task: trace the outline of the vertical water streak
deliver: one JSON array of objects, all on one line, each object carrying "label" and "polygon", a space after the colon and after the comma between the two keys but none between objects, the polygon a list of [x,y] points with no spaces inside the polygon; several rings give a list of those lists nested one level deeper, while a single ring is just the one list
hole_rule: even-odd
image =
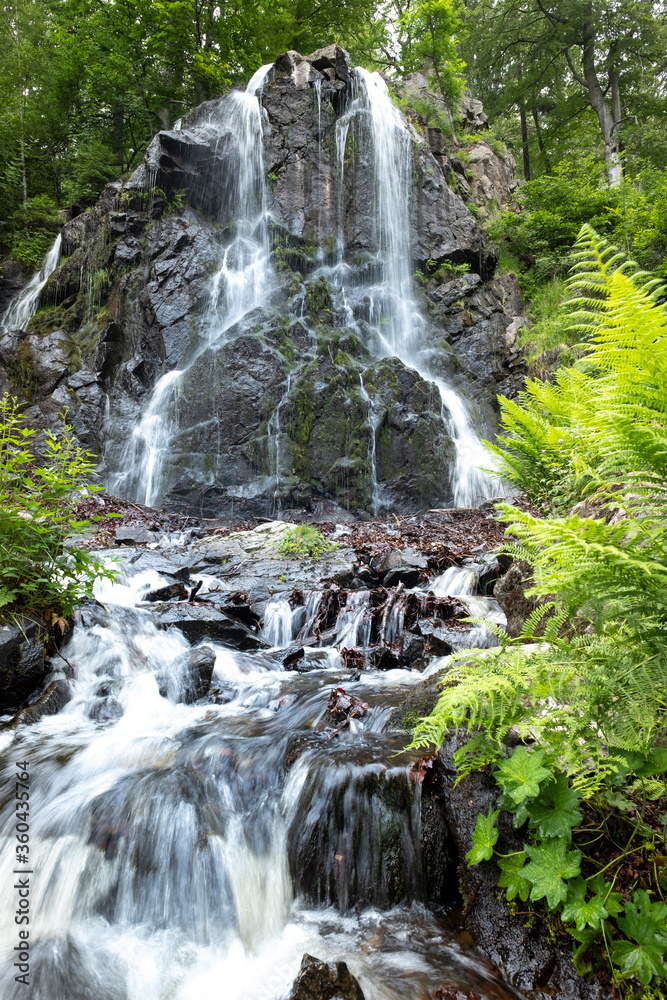
[{"label": "vertical water streak", "polygon": [[410,194],[412,187],[413,139],[399,111],[391,101],[386,84],[378,74],[358,67],[355,71],[361,81],[363,98],[369,115],[373,148],[377,250],[382,259],[384,274],[385,330],[381,337],[385,349],[427,380],[435,382],[441,394],[444,421],[456,451],[456,460],[452,483],[454,503],[458,506],[472,506],[497,492],[497,484],[480,466],[490,467],[492,462],[472,424],[465,402],[456,390],[441,379],[434,378],[421,363],[419,357],[424,321],[412,292],[410,232]]},{"label": "vertical water streak", "polygon": [[221,265],[211,280],[210,304],[198,345],[183,368],[167,372],[157,381],[122,454],[118,469],[111,477],[111,487],[114,492],[132,495],[149,506],[157,503],[164,489],[164,475],[176,429],[174,402],[180,378],[209,347],[225,343],[227,333],[248,313],[263,303],[271,287],[272,277],[269,255],[263,151],[262,108],[255,92],[260,91],[271,69],[271,63],[257,71],[244,91],[232,91],[222,105],[224,126],[234,132],[237,144],[238,163],[235,170],[225,172],[222,182],[230,185],[227,209],[229,218],[234,222],[234,235],[223,251]]},{"label": "vertical water streak", "polygon": [[379,420],[373,401],[369,395],[364,385],[362,373],[360,376],[361,395],[368,407],[368,421],[370,428],[369,460],[372,489],[372,508],[374,516],[378,515],[380,504],[380,492],[377,475],[376,438]]},{"label": "vertical water streak", "polygon": [[59,265],[62,240],[62,235],[59,233],[47,254],[39,271],[33,275],[25,286],[14,298],[3,316],[0,324],[10,329],[18,329],[25,330],[29,321],[37,310],[39,295],[49,278]]}]

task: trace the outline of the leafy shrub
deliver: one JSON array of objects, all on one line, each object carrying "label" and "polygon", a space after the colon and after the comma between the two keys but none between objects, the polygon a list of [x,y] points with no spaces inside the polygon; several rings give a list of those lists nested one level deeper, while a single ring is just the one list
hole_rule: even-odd
[{"label": "leafy shrub", "polygon": [[331,552],[337,548],[336,543],[330,542],[322,532],[313,525],[301,524],[285,532],[279,546],[280,553],[284,556],[294,556],[298,558],[319,558]]},{"label": "leafy shrub", "polygon": [[[460,654],[449,671],[433,715],[419,723],[414,746],[439,744],[447,728],[467,728],[473,735],[455,758],[462,775],[491,763],[501,795],[494,809],[479,819],[469,863],[497,857],[507,900],[518,898],[556,914],[578,944],[574,956],[582,972],[592,961],[608,961],[616,981],[637,981],[644,986],[667,975],[667,917],[663,827],[667,822],[667,749],[665,742],[667,703],[667,311],[664,288],[588,228],[583,227],[568,290],[579,295],[569,306],[569,324],[590,343],[585,358],[557,373],[554,385],[531,381],[519,402],[502,401],[504,435],[494,450],[503,475],[541,505],[549,516],[539,517],[509,503],[500,508],[514,542],[506,550],[533,566],[533,586],[527,593],[543,600],[515,640],[496,628],[502,647],[482,655]],[[523,850],[505,858],[496,854],[498,812],[511,812],[517,829],[525,829]],[[648,875],[620,900],[614,887],[627,856],[638,856]],[[612,838],[617,850],[601,862],[593,847],[599,836]],[[536,749],[507,749],[510,730]],[[585,510],[569,510],[578,500],[587,503]]]},{"label": "leafy shrub", "polygon": [[22,208],[15,213],[14,220],[15,228],[12,247],[12,256],[26,267],[36,270],[40,267],[44,258],[54,241],[55,237],[63,224],[54,200],[45,194],[29,200],[26,209]]},{"label": "leafy shrub", "polygon": [[617,188],[611,189],[606,185],[602,171],[595,161],[587,160],[574,165],[561,166],[558,173],[539,177],[524,184],[519,191],[519,211],[507,209],[498,214],[488,225],[489,235],[531,268],[536,281],[541,282],[566,273],[569,266],[567,254],[576,240],[582,225],[589,224],[594,227],[603,235],[611,236],[617,225],[617,211],[621,203],[621,191]]},{"label": "leafy shrub", "polygon": [[88,484],[93,467],[89,457],[76,444],[70,428],[64,423],[59,437],[47,431],[41,456],[36,456],[27,446],[36,432],[24,426],[16,401],[4,395],[0,402],[0,607],[4,614],[15,612],[40,615],[49,609],[68,615],[82,598],[92,596],[93,583],[98,576],[114,577],[113,571],[105,568],[88,553],[76,548],[69,552],[64,551],[64,542],[70,536],[88,527],[91,522],[76,520],[75,509],[79,489],[85,485],[89,491],[97,488]]}]

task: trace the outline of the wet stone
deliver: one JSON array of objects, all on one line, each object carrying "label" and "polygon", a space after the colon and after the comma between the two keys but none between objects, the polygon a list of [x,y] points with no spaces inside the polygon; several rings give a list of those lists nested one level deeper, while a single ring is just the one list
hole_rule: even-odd
[{"label": "wet stone", "polygon": [[147,544],[156,541],[156,534],[140,525],[138,526],[123,526],[117,529],[115,535],[116,543],[120,545],[128,545]]},{"label": "wet stone", "polygon": [[174,605],[157,606],[156,620],[161,628],[177,627],[194,646],[206,638],[220,643],[232,649],[246,651],[267,648],[267,643],[240,621],[213,607],[181,603]]},{"label": "wet stone", "polygon": [[63,676],[47,684],[43,693],[39,698],[19,711],[9,725],[12,729],[21,724],[30,725],[34,724],[47,715],[57,714],[71,699],[71,689],[69,683]]},{"label": "wet stone", "polygon": [[6,711],[18,705],[33,693],[43,680],[45,672],[44,653],[44,628],[34,622],[23,619],[18,626],[7,622],[0,623],[0,711]]},{"label": "wet stone", "polygon": [[343,688],[339,687],[332,690],[327,705],[327,715],[336,721],[353,718],[362,718],[369,710],[370,706],[346,692]]},{"label": "wet stone", "polygon": [[289,995],[289,1000],[366,1000],[357,979],[349,972],[346,962],[326,963],[321,961],[305,953],[303,957],[300,970]]}]

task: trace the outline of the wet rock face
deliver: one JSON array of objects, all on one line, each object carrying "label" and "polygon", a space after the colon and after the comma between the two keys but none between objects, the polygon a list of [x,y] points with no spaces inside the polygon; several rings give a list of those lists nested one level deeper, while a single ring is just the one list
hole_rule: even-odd
[{"label": "wet rock face", "polygon": [[[472,935],[478,948],[487,955],[505,980],[513,986],[536,1000],[557,996],[563,1000],[603,1000],[608,994],[602,984],[577,975],[572,960],[571,951],[550,941],[544,924],[538,921],[534,927],[527,927],[522,916],[513,914],[505,901],[497,896],[498,867],[492,860],[470,868],[463,859],[472,846],[472,836],[479,814],[486,814],[490,806],[496,802],[498,790],[492,777],[483,771],[473,772],[456,783],[457,773],[452,758],[461,743],[457,736],[444,739],[439,755],[444,785],[443,803],[447,823],[457,849],[460,861],[458,870],[466,920],[465,925]],[[499,820],[500,834],[496,849],[504,854],[521,849],[522,841],[512,827],[510,814],[501,813]]]},{"label": "wet rock face", "polygon": [[357,980],[350,972],[345,962],[328,963],[322,962],[306,953],[303,957],[299,973],[292,987],[289,1000],[364,1000],[364,995]]},{"label": "wet rock face", "polygon": [[45,676],[44,629],[35,622],[24,620],[19,627],[8,622],[0,623],[0,712],[5,712],[18,706],[38,688]]},{"label": "wet rock face", "polygon": [[[340,146],[340,123],[353,104],[358,88],[346,52],[333,44],[306,57],[292,51],[278,58],[262,87],[263,157],[273,270],[258,308],[220,335],[211,325],[212,280],[235,230],[232,210],[240,171],[240,147],[223,100],[208,101],[183,119],[182,127],[158,133],[133,177],[109,185],[93,208],[72,218],[63,231],[63,260],[41,293],[41,308],[26,331],[0,331],[0,385],[26,401],[26,417],[34,427],[55,429],[65,406],[80,443],[103,458],[113,493],[144,499],[139,478],[147,461],[127,459],[127,446],[160,376],[175,369],[187,369],[167,405],[171,430],[159,498],[168,508],[208,517],[272,516],[278,507],[318,510],[331,503],[360,515],[382,508],[405,512],[447,505],[452,499],[453,446],[435,385],[397,359],[374,360],[384,354],[369,282],[380,275],[374,256],[378,243],[369,125],[364,115],[351,116],[346,144]],[[414,146],[410,224],[413,265],[424,268],[426,260],[466,262],[472,273],[452,280],[431,279],[418,304],[429,325],[422,353],[426,369],[472,396],[482,430],[492,435],[497,421],[496,393],[515,396],[523,376],[512,323],[522,307],[518,290],[507,278],[483,282],[493,270],[493,256],[484,245],[476,219],[446,180],[452,174],[441,134],[430,128]],[[341,256],[355,277],[345,296],[329,273],[313,273]]]}]

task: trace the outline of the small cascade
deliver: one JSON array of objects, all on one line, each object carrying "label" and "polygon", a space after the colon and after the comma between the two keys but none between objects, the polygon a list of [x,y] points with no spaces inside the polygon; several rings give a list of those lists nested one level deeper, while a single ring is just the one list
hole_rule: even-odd
[{"label": "small cascade", "polygon": [[370,643],[372,623],[372,617],[369,613],[368,591],[353,591],[348,596],[347,602],[339,613],[335,626],[335,645],[340,648],[367,647]]},{"label": "small cascade", "polygon": [[268,421],[267,426],[267,443],[270,463],[274,478],[274,515],[280,511],[280,489],[285,457],[285,440],[280,418],[281,411],[289,400],[292,377],[290,372],[287,378],[286,387],[282,397]]},{"label": "small cascade", "polygon": [[478,573],[474,569],[467,567],[451,566],[440,576],[435,579],[431,585],[430,590],[437,597],[456,596],[454,597],[474,595],[477,591]]},{"label": "small cascade", "polygon": [[375,517],[378,514],[381,502],[380,489],[377,476],[376,439],[380,420],[380,416],[376,408],[364,385],[363,379],[363,375],[360,375],[361,396],[368,406],[369,422],[371,432],[369,440],[369,467],[372,490],[372,510]]},{"label": "small cascade", "polygon": [[292,610],[288,601],[283,598],[273,600],[268,603],[265,611],[263,636],[272,647],[284,648],[290,644],[293,635],[292,624]]},{"label": "small cascade", "polygon": [[51,274],[55,271],[59,264],[63,236],[59,234],[47,254],[39,271],[31,277],[25,286],[14,298],[0,321],[0,325],[10,329],[18,329],[25,330],[30,320],[36,311],[40,293],[46,284]]}]

